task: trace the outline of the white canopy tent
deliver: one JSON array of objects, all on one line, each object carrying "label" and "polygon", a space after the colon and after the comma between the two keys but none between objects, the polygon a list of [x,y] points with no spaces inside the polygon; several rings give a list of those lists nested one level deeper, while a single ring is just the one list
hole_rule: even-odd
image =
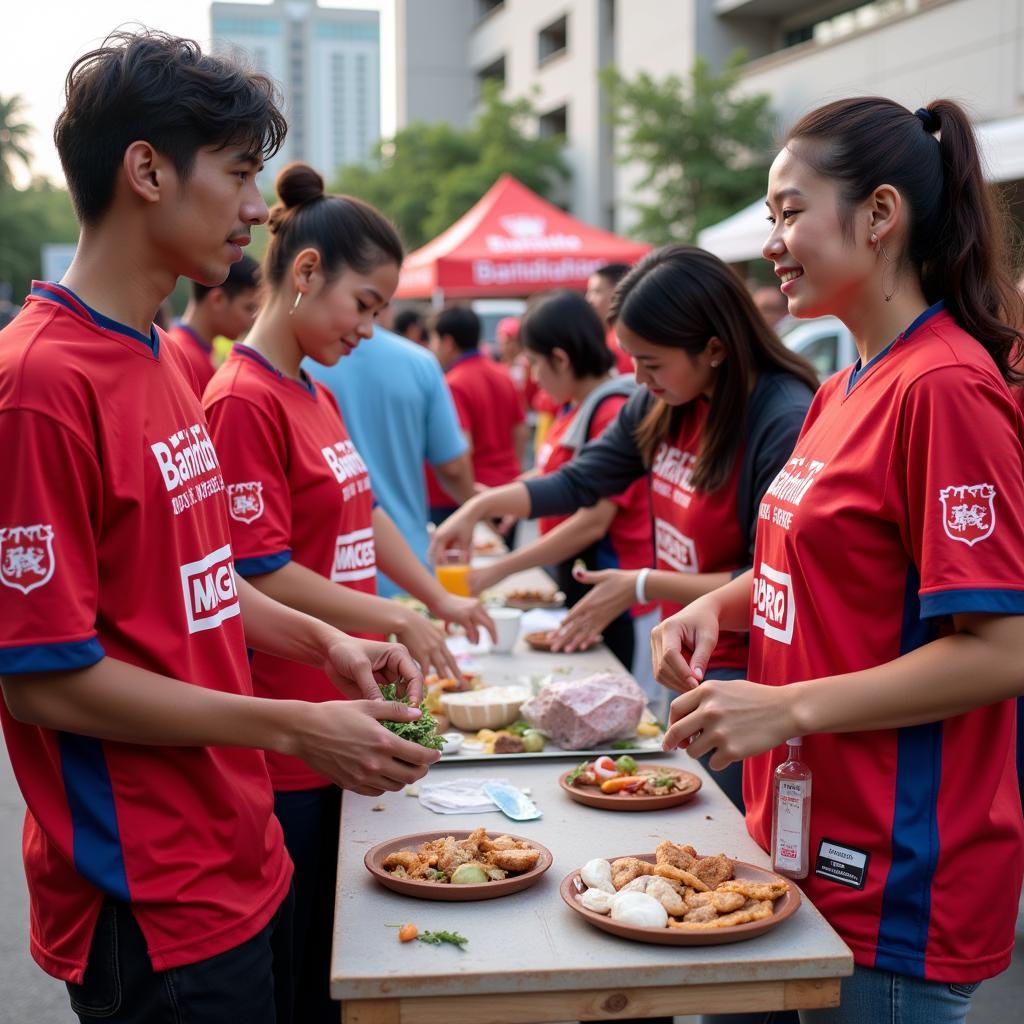
[{"label": "white canopy tent", "polygon": [[[728,263],[740,262],[760,258],[761,250],[769,230],[764,199],[762,198],[728,218],[703,230],[698,236],[698,244]],[[988,181],[1005,182],[1024,178],[1024,116],[979,125],[976,129]]]}]

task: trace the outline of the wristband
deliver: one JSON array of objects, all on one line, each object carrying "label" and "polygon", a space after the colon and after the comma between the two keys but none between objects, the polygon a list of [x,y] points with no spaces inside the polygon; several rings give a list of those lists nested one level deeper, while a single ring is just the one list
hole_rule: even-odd
[{"label": "wristband", "polygon": [[648,576],[652,570],[649,568],[643,568],[638,572],[635,587],[635,595],[637,604],[644,604],[647,602],[646,591],[646,581]]}]

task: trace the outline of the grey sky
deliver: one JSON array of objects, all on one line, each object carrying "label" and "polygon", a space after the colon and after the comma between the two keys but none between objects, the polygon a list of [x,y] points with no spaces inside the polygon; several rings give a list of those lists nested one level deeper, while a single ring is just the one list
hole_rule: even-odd
[{"label": "grey sky", "polygon": [[[26,100],[26,119],[36,128],[30,142],[33,153],[33,171],[62,183],[63,178],[51,138],[53,123],[62,106],[64,78],[74,58],[96,46],[116,26],[136,22],[209,43],[209,0],[29,0],[5,6],[4,37],[0,58],[0,95],[20,94]],[[381,9],[382,15],[382,128],[385,136],[394,132],[393,0],[320,0],[320,6]]]}]

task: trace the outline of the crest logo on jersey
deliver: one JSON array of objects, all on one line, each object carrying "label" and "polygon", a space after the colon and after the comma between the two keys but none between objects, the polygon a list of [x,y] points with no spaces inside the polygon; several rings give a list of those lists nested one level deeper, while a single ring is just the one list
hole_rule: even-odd
[{"label": "crest logo on jersey", "polygon": [[656,518],[654,522],[656,557],[677,572],[695,573],[699,572],[698,557],[694,541],[683,534],[666,521]]},{"label": "crest logo on jersey", "polygon": [[44,585],[52,578],[55,567],[55,558],[53,548],[53,527],[48,524],[36,524],[27,526],[0,528],[0,580],[4,585],[27,594]]},{"label": "crest logo on jersey", "polygon": [[943,524],[945,532],[951,539],[972,546],[991,535],[995,527],[995,516],[994,499],[997,493],[994,485],[984,484],[952,486],[940,489],[939,496],[943,509]]},{"label": "crest logo on jersey", "polygon": [[753,582],[752,598],[753,604],[753,625],[762,629],[766,637],[788,645],[792,643],[795,621],[795,612],[791,576],[775,569],[762,562]]},{"label": "crest logo on jersey", "polygon": [[253,481],[228,485],[229,515],[234,519],[244,524],[252,523],[264,513],[264,505],[262,493],[263,485],[261,481]]},{"label": "crest logo on jersey", "polygon": [[199,560],[180,566],[180,573],[187,621],[190,633],[196,633],[217,627],[226,620],[241,613],[236,589],[232,555],[230,545],[226,545]]}]

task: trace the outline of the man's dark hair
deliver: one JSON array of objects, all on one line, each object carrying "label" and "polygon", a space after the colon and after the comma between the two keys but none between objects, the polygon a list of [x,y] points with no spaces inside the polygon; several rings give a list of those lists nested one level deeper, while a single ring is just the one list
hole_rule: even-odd
[{"label": "man's dark hair", "polygon": [[418,324],[422,332],[424,324],[424,319],[422,315],[415,310],[408,309],[400,312],[394,317],[394,332],[400,335],[404,336],[409,328],[414,324]]},{"label": "man's dark hair", "polygon": [[593,271],[594,275],[601,277],[614,286],[618,284],[631,270],[631,266],[625,263],[617,262],[607,264]]},{"label": "man's dark hair", "polygon": [[433,328],[439,335],[451,337],[459,351],[472,351],[478,348],[481,335],[481,325],[477,314],[467,306],[452,306],[442,311],[435,319]]},{"label": "man's dark hair", "polygon": [[251,257],[244,255],[241,259],[231,265],[227,279],[219,285],[207,286],[192,280],[192,294],[195,302],[202,302],[210,292],[216,288],[222,291],[232,300],[244,292],[257,289],[260,285],[261,275],[259,263]]},{"label": "man's dark hair", "polygon": [[199,148],[237,146],[256,161],[273,156],[283,141],[288,127],[277,102],[275,85],[268,77],[245,69],[226,58],[204,54],[195,41],[145,29],[137,33],[118,31],[107,37],[103,46],[80,57],[71,67],[66,80],[66,105],[55,123],[54,138],[78,218],[84,224],[95,224],[112,204],[117,173],[128,145],[144,140],[172,161],[181,180],[189,180]]}]

